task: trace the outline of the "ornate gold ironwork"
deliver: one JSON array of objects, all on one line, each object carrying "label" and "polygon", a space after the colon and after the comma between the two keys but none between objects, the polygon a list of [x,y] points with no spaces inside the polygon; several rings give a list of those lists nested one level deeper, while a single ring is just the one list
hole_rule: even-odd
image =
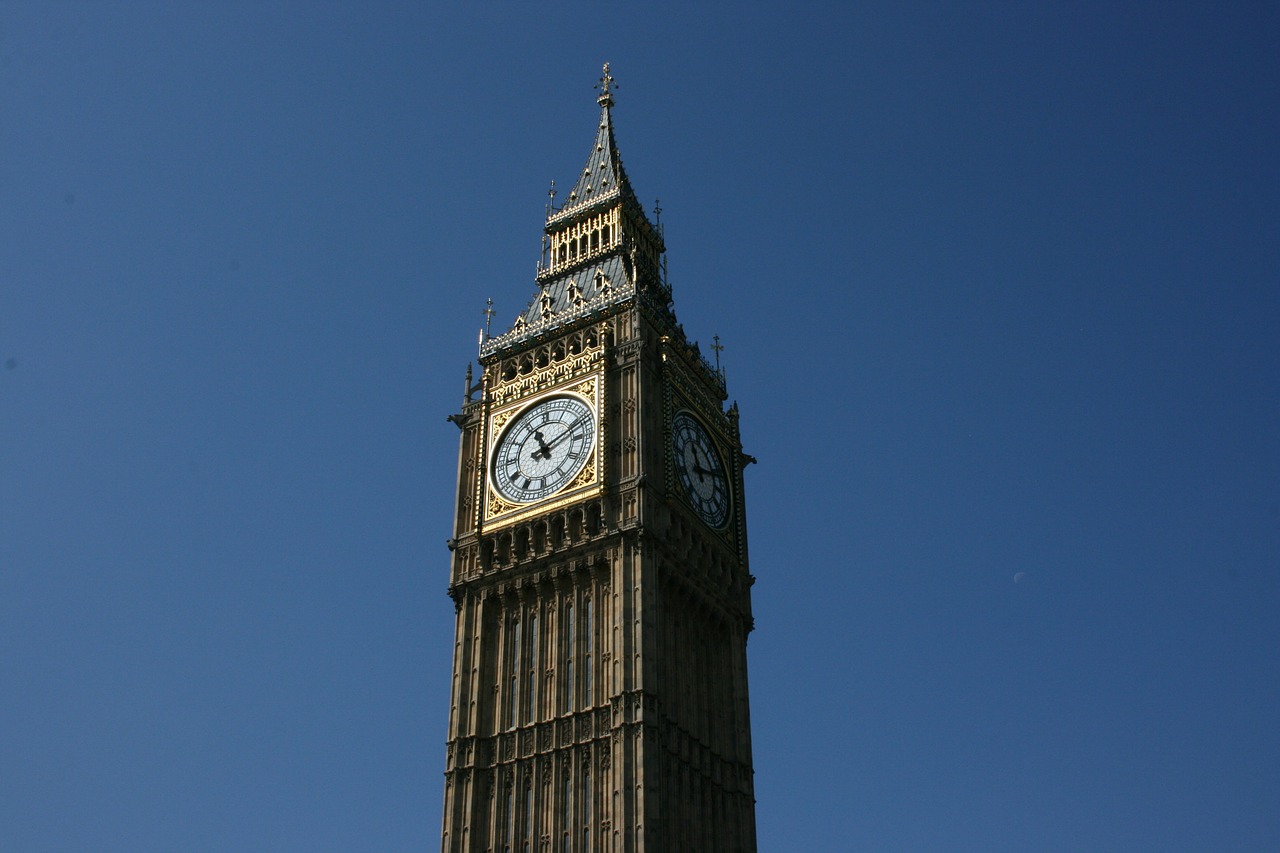
[{"label": "ornate gold ironwork", "polygon": [[492,391],[492,401],[494,406],[502,406],[526,396],[544,391],[590,371],[603,360],[603,344],[599,343],[579,353],[567,356],[544,367],[499,383]]}]

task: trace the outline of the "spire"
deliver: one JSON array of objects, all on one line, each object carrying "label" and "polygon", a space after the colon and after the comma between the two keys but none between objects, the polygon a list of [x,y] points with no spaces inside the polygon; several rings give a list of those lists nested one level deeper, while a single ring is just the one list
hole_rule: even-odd
[{"label": "spire", "polygon": [[623,167],[612,128],[611,111],[614,101],[614,90],[619,86],[610,71],[610,66],[607,62],[603,64],[602,75],[595,87],[600,93],[596,100],[601,108],[601,115],[594,144],[583,169],[560,209],[552,208],[549,220],[571,213],[576,213],[596,203],[620,198],[639,205]]},{"label": "spire", "polygon": [[[480,348],[482,360],[579,322],[586,322],[640,297],[649,301],[660,311],[669,311],[670,291],[665,278],[663,238],[640,206],[623,167],[612,128],[611,110],[617,85],[606,62],[596,88],[601,112],[594,143],[584,166],[568,194],[557,195],[554,183],[550,189],[537,277],[539,291],[507,332],[493,337],[484,331]],[[564,200],[561,207],[554,206],[557,198]]]}]

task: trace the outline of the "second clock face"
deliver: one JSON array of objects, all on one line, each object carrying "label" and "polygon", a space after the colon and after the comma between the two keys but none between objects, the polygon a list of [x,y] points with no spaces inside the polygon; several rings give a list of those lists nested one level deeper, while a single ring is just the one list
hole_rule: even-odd
[{"label": "second clock face", "polygon": [[590,456],[595,438],[595,420],[591,409],[585,401],[573,396],[555,396],[535,403],[515,418],[499,438],[492,459],[492,479],[497,492],[508,500],[520,503],[536,501],[551,495],[568,485],[581,470]]},{"label": "second clock face", "polygon": [[681,411],[675,415],[672,425],[674,460],[677,475],[692,506],[706,523],[717,528],[724,526],[728,516],[729,494],[726,473],[718,452],[705,428],[688,412]]}]

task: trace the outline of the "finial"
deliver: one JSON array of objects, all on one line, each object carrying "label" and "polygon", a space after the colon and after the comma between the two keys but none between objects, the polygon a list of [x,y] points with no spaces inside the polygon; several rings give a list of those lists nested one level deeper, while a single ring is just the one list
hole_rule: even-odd
[{"label": "finial", "polygon": [[493,302],[492,298],[488,298],[487,301],[486,308],[483,312],[486,318],[485,325],[484,338],[488,339],[490,335],[491,320],[496,313],[493,308]]},{"label": "finial", "polygon": [[618,85],[610,72],[610,64],[606,61],[603,65],[603,71],[602,76],[595,88],[599,90],[601,93],[597,100],[602,107],[609,107],[613,105],[612,89],[617,88]]},{"label": "finial", "polygon": [[716,369],[718,373],[721,372],[720,358],[720,354],[723,350],[724,346],[720,344],[720,339],[718,335],[714,335],[713,338],[714,343],[712,344],[711,349],[715,352],[716,364]]},{"label": "finial", "polygon": [[654,212],[655,218],[655,224],[660,225],[660,217],[662,210],[660,203],[660,199],[655,198]]}]

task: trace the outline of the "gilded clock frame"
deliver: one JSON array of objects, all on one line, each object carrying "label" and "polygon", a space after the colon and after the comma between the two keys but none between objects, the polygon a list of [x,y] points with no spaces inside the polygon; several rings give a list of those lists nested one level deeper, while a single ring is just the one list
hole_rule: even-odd
[{"label": "gilded clock frame", "polygon": [[[663,353],[664,389],[664,412],[663,425],[666,490],[707,529],[731,541],[741,531],[741,466],[738,462],[737,444],[724,413],[711,394],[707,394],[706,383],[695,378],[698,374],[691,370],[679,352],[664,341]],[[687,412],[703,427],[718,453],[725,472],[729,503],[724,522],[718,527],[711,526],[692,506],[676,471],[673,428],[675,416],[682,411]]]},{"label": "gilded clock frame", "polygon": [[[482,507],[484,529],[491,529],[515,523],[598,494],[603,490],[604,474],[602,469],[607,436],[604,400],[605,383],[603,371],[598,368],[589,373],[575,376],[558,384],[522,383],[525,393],[494,394],[495,398],[510,401],[491,410],[487,419],[485,438],[481,451],[483,500]],[[575,397],[586,404],[595,420],[595,439],[590,453],[582,468],[569,484],[548,497],[528,503],[519,503],[508,500],[498,492],[493,480],[492,456],[505,427],[526,410],[550,398],[563,396]]]}]

